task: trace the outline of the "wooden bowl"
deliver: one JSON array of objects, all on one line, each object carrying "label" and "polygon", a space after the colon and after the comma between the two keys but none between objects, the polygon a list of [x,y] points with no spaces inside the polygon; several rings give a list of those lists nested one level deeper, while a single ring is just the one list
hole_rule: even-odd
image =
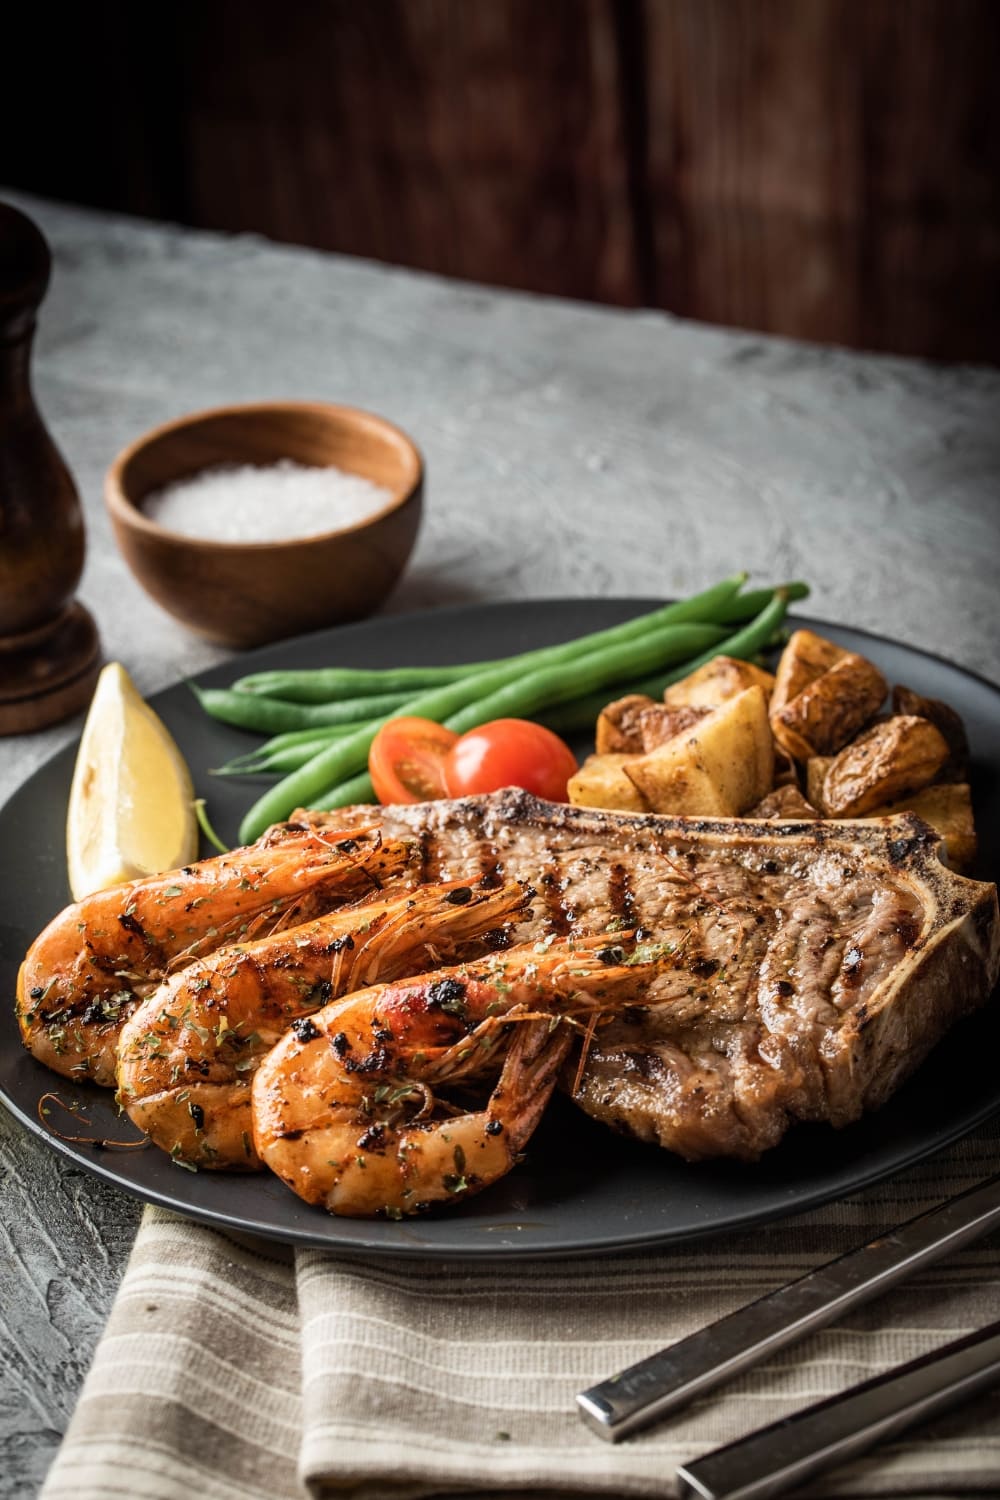
[{"label": "wooden bowl", "polygon": [[[123,451],[108,470],[104,493],[118,545],[139,583],[166,610],[196,632],[229,646],[246,647],[362,617],[376,609],[394,586],[413,549],[422,509],[423,467],[420,451],[402,431],[376,415],[347,407],[311,402],[277,402],[225,407],[197,413],[152,430]],[[225,542],[199,539],[168,530],[143,514],[142,501],[154,490],[220,463],[269,465],[284,459],[314,466],[333,465],[384,486],[393,496],[383,509],[360,523],[305,538],[259,542]]]}]

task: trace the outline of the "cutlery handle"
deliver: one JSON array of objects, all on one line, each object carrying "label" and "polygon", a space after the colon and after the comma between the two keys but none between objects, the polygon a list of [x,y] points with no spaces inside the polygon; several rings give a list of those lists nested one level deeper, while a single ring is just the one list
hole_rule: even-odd
[{"label": "cutlery handle", "polygon": [[869,1300],[918,1270],[1000,1226],[1000,1173],[989,1180],[820,1267],[577,1395],[580,1417],[603,1438],[612,1442],[683,1406],[710,1389],[837,1318],[848,1309]]},{"label": "cutlery handle", "polygon": [[971,1334],[747,1436],[676,1470],[680,1500],[765,1500],[867,1450],[870,1446],[973,1395],[1000,1379],[1000,1321]]}]

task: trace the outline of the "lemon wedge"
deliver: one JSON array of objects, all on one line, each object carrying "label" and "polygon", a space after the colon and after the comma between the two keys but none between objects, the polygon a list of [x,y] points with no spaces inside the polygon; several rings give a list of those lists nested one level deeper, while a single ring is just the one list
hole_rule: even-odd
[{"label": "lemon wedge", "polygon": [[122,664],[109,662],[99,676],[83,732],[71,786],[67,822],[67,858],[70,889],[75,901],[94,891],[185,865],[197,857],[198,839],[191,776],[179,748],[162,721],[141,696]]}]

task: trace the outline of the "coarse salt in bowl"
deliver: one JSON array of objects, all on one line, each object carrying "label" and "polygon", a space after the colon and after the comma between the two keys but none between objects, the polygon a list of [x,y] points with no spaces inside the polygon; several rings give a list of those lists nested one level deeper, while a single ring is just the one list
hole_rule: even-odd
[{"label": "coarse salt in bowl", "polygon": [[151,431],[121,453],[106,476],[105,497],[119,547],[138,580],[157,602],[191,629],[229,646],[249,646],[364,616],[377,608],[397,581],[414,545],[422,507],[423,467],[420,451],[400,429],[372,413],[323,403],[287,402],[228,407],[196,414]]},{"label": "coarse salt in bowl", "polygon": [[367,521],[393,499],[391,490],[333,466],[304,465],[284,458],[272,464],[222,464],[203,469],[144,497],[142,513],[157,525],[186,536],[221,542],[266,542],[307,538]]}]

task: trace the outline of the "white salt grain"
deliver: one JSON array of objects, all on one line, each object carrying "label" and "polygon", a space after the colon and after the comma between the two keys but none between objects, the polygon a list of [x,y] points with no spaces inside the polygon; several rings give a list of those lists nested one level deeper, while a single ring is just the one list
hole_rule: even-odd
[{"label": "white salt grain", "polygon": [[145,496],[141,510],[152,521],[172,531],[199,539],[226,542],[263,542],[305,538],[362,522],[381,510],[392,499],[392,492],[360,476],[332,467],[311,467],[287,459],[270,466],[238,465],[215,465]]}]

